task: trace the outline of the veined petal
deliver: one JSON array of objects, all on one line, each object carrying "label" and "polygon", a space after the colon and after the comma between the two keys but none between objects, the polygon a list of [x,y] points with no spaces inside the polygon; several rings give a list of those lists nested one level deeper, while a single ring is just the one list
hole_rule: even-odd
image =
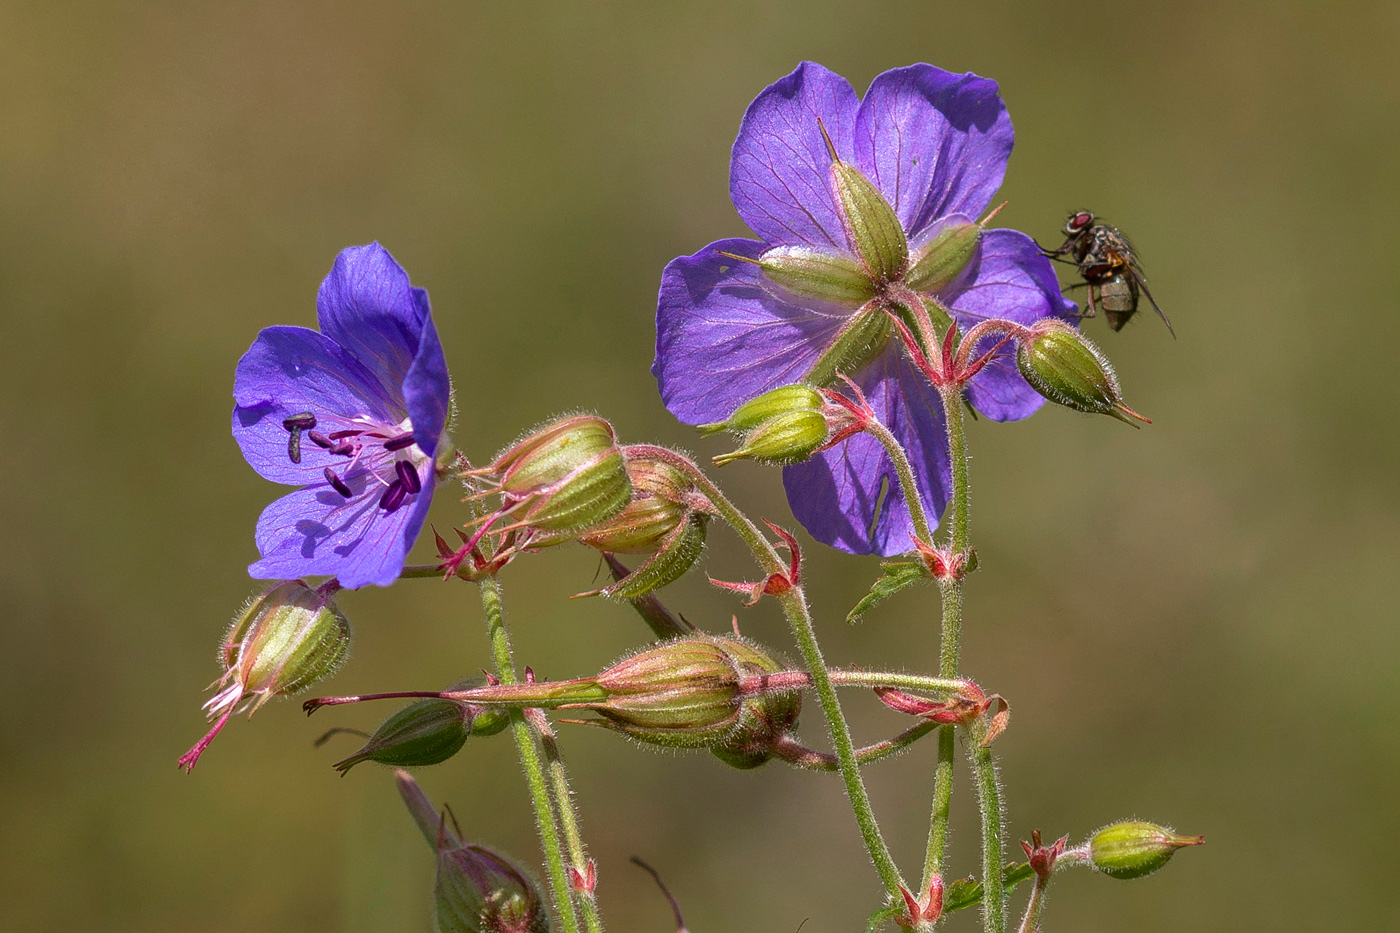
[{"label": "veined petal", "polygon": [[699,424],[725,420],[740,404],[772,388],[801,380],[847,319],[841,313],[828,313],[792,303],[766,282],[757,266],[720,255],[721,251],[754,258],[761,254],[765,245],[745,238],[713,242],[695,255],[672,260],[664,270],[658,304],[656,357],[652,367],[666,407],[684,423]]},{"label": "veined petal", "polygon": [[[431,315],[425,313],[417,352],[402,387],[417,446],[430,458],[435,455],[437,444],[445,425],[450,403],[451,385],[443,351]],[[426,307],[426,292],[423,300]]]},{"label": "veined petal", "polygon": [[378,505],[383,487],[364,471],[344,479],[354,495],[348,500],[323,482],[294,491],[270,504],[258,519],[256,539],[262,558],[249,567],[250,576],[260,579],[290,579],[303,576],[335,575],[347,589],[371,584],[388,585],[399,577],[406,557],[424,523],[431,502],[434,474],[430,461],[418,467],[422,490],[396,512],[386,513]]},{"label": "veined petal", "polygon": [[344,462],[306,441],[301,444],[301,463],[293,463],[288,454],[289,431],[283,425],[284,419],[308,411],[319,414],[334,413],[347,419],[362,414],[393,425],[405,417],[402,403],[386,393],[379,380],[353,356],[328,337],[304,327],[277,326],[263,329],[236,367],[232,431],[248,463],[265,479],[288,484],[301,484],[320,481],[323,468]]},{"label": "veined petal", "polygon": [[[852,554],[898,555],[913,550],[913,525],[893,465],[877,440],[861,433],[810,460],[784,469],[784,484],[793,513],[814,538]],[[935,523],[945,507],[951,487],[947,443],[940,400],[935,389],[891,346],[856,378],[876,414],[903,445],[912,464],[930,522]]]},{"label": "veined petal", "polygon": [[1012,126],[996,82],[970,73],[957,75],[923,63],[884,72],[872,82],[856,116],[854,138],[855,163],[877,186],[893,206],[911,240],[932,222],[954,212],[977,217],[988,207],[1003,178],[1014,139]]},{"label": "veined petal", "polygon": [[407,274],[386,250],[376,242],[365,246],[351,247],[342,250],[320,288],[317,299],[318,322],[322,332],[357,357],[380,381],[387,392],[396,397],[418,353],[428,305],[426,292],[412,287]]},{"label": "veined petal", "polygon": [[[996,229],[983,233],[979,256],[964,276],[938,296],[951,310],[964,329],[988,318],[1008,319],[1028,326],[1045,317],[1055,317],[1075,324],[1075,303],[1063,297],[1051,263],[1029,237],[1014,230]],[[1007,343],[968,386],[968,398],[979,412],[996,421],[1018,420],[1031,416],[1046,400],[1023,379],[1015,364],[1015,344]],[[978,353],[992,349],[999,338],[986,338],[979,344]]]},{"label": "veined petal", "polygon": [[820,119],[840,155],[849,159],[858,100],[848,81],[816,63],[803,62],[790,74],[769,86],[749,105],[732,151],[730,193],[738,213],[754,232],[770,244],[803,244],[847,250],[848,246],[842,220],[829,183],[831,159],[819,125]]}]

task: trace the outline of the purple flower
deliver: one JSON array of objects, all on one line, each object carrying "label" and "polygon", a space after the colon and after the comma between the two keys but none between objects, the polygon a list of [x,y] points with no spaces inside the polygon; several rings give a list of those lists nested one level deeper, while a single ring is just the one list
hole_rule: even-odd
[{"label": "purple flower", "polygon": [[258,521],[256,539],[262,558],[248,568],[254,578],[285,579],[314,575],[335,575],[347,589],[369,584],[388,585],[396,579],[427,515],[434,484],[434,457],[444,431],[451,389],[443,352],[433,324],[426,290],[411,287],[407,274],[379,244],[343,249],[320,289],[317,304],[320,332],[292,325],[264,328],[236,368],[232,429],[246,459],[260,475],[272,481],[302,487],[267,506]]},{"label": "purple flower", "polygon": [[[657,353],[653,368],[665,405],[682,421],[693,424],[723,421],[744,401],[785,383],[827,380],[831,346],[859,309],[885,308],[900,288],[944,309],[964,328],[991,317],[1027,324],[1051,316],[1071,319],[1076,306],[1062,297],[1051,265],[1029,237],[1011,230],[986,230],[960,274],[929,287],[902,272],[884,278],[872,274],[859,295],[828,288],[820,300],[781,288],[753,261],[779,246],[865,270],[831,181],[832,160],[823,127],[838,157],[865,175],[893,209],[914,258],[949,226],[971,222],[986,210],[1002,180],[1013,141],[1012,127],[995,82],[971,74],[955,75],[923,63],[882,73],[861,101],[844,78],[810,61],[763,91],[748,108],[732,152],[730,194],[737,211],[761,240],[725,239],[669,263],[663,274],[657,313]],[[912,525],[892,465],[876,440],[863,433],[783,472],[793,513],[816,539],[853,553],[897,554],[912,550]],[[842,357],[843,371],[862,387],[876,413],[908,450],[924,500],[941,515],[950,487],[947,443],[940,398],[887,329],[864,354]],[[967,385],[967,397],[979,412],[998,422],[1028,417],[1045,401],[1019,374],[1009,344]]]}]

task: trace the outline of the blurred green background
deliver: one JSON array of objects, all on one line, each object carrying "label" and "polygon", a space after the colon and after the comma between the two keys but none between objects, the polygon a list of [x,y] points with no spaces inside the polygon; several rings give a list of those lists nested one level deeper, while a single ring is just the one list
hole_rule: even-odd
[{"label": "blurred green background", "polygon": [[[314,323],[314,292],[340,247],[380,239],[430,293],[463,410],[455,437],[478,460],[539,419],[580,406],[607,414],[623,436],[718,452],[664,412],[650,376],[655,292],[664,262],[743,229],[727,198],[728,149],[749,99],[808,57],[865,86],[880,70],[921,60],[997,78],[1018,130],[1000,221],[1052,241],[1068,209],[1090,206],[1134,236],[1178,341],[1147,312],[1120,334],[1087,324],[1118,366],[1131,404],[1156,420],[1146,431],[1053,409],[1019,425],[974,425],[974,534],[985,568],[971,580],[965,670],[1012,700],[1015,720],[1000,742],[1011,835],[1084,833],[1132,814],[1208,835],[1158,876],[1129,884],[1079,872],[1055,885],[1047,930],[1400,929],[1394,885],[1400,755],[1396,394],[1400,8],[1395,4],[866,4],[38,3],[0,5],[0,580],[0,926],[13,930],[379,931],[427,929],[432,861],[382,771],[366,765],[342,780],[328,766],[353,740],[313,752],[310,740],[332,724],[371,726],[388,708],[334,711],[309,724],[290,702],[231,725],[189,779],[174,760],[205,728],[198,710],[225,620],[249,593],[253,520],[278,491],[245,465],[227,431],[233,366],[262,325]],[[596,730],[563,734],[612,930],[669,930],[669,912],[630,854],[661,869],[696,932],[858,930],[879,894],[837,781],[773,767],[738,774],[705,755],[656,754]],[[469,587],[412,582],[342,597],[357,630],[355,655],[330,692],[441,686],[488,663],[479,610]],[[511,566],[505,581],[520,659],[551,678],[590,673],[645,639],[627,607],[565,599],[594,580],[596,556],[568,548]],[[840,622],[877,565],[810,546],[809,576],[826,650],[836,663],[935,668],[934,591],[907,592],[855,631]],[[469,835],[537,862],[531,819],[509,742],[501,737],[420,776],[432,796],[452,802]],[[870,788],[897,856],[910,872],[921,857],[933,746],[869,769]],[[720,477],[751,512],[790,523],[777,473],[741,463]],[[738,605],[694,577],[667,591],[674,608],[718,631]],[[955,865],[975,868],[973,798],[965,781],[955,801]],[[899,717],[853,695],[853,728],[867,742],[901,727]],[[742,612],[745,633],[793,654],[774,606]],[[732,580],[749,572],[734,538],[716,531],[706,569]],[[805,732],[822,738],[812,703]]]}]

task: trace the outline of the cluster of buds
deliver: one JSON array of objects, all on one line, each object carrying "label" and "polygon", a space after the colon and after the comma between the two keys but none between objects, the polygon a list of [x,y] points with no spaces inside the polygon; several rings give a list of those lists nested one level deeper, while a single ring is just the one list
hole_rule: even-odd
[{"label": "cluster of buds", "polygon": [[704,549],[709,518],[714,514],[714,507],[694,486],[693,482],[673,463],[649,453],[650,448],[627,448],[627,468],[633,491],[632,498],[621,511],[577,536],[577,540],[606,554],[647,554],[649,558],[612,585],[580,595],[603,595],[616,598],[637,599],[678,579],[693,567]]},{"label": "cluster of buds", "polygon": [[[334,767],[343,775],[360,762],[370,761],[398,768],[428,766],[448,760],[463,748],[468,738],[496,735],[509,725],[509,714],[505,710],[438,698],[418,700],[388,717],[357,752],[335,763]],[[470,689],[475,683],[461,683],[450,686],[449,690]],[[332,730],[324,738],[341,730]]]},{"label": "cluster of buds", "polygon": [[330,597],[337,587],[333,582],[315,591],[300,580],[280,582],[249,602],[233,622],[220,647],[219,660],[224,673],[211,687],[222,688],[203,706],[214,725],[178,762],[187,772],[193,769],[201,755],[235,711],[247,710],[250,715],[272,697],[293,695],[332,675],[348,656],[351,628]]},{"label": "cluster of buds", "polygon": [[1138,422],[1151,423],[1124,403],[1117,377],[1111,365],[1100,349],[1071,326],[1053,319],[1043,319],[1030,327],[1018,341],[1017,366],[1022,375],[1034,389],[1049,400],[1081,412],[1108,415],[1136,427]]},{"label": "cluster of buds", "polygon": [[401,796],[437,857],[434,894],[437,929],[443,933],[546,933],[551,927],[538,886],[514,862],[487,847],[462,841],[460,827],[448,825],[447,812],[439,814],[408,772],[398,771],[395,778]]}]

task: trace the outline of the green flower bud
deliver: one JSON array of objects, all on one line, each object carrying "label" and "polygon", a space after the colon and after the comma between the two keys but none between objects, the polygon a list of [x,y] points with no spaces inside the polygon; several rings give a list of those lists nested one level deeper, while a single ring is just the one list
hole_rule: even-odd
[{"label": "green flower bud", "polygon": [[633,498],[622,511],[578,536],[578,540],[591,547],[610,553],[653,553],[677,528],[689,519],[691,511],[690,483],[682,473],[673,466],[645,456],[628,457],[627,469],[633,488]]},{"label": "green flower bud", "polygon": [[1134,426],[1134,420],[1148,422],[1124,404],[1116,375],[1101,351],[1072,327],[1052,319],[1044,319],[1032,327],[1030,335],[1021,341],[1017,353],[1017,366],[1028,383],[1047,399],[1078,411],[1109,415]]},{"label": "green flower bud", "polygon": [[876,291],[875,284],[863,266],[851,256],[802,246],[779,246],[764,252],[757,263],[769,281],[800,297],[847,304],[861,304],[873,297]]},{"label": "green flower bud", "polygon": [[826,442],[830,432],[825,415],[819,411],[800,411],[778,416],[750,433],[740,449],[712,458],[717,467],[741,459],[751,459],[770,464],[787,465],[805,461]]},{"label": "green flower bud", "polygon": [[221,646],[219,660],[225,671],[216,684],[221,688],[203,707],[215,724],[208,734],[180,759],[180,766],[191,771],[202,753],[237,708],[255,712],[271,697],[293,695],[332,675],[349,655],[350,625],[336,607],[328,591],[314,590],[299,580],[280,582],[252,600],[233,622]]},{"label": "green flower bud", "polygon": [[838,374],[855,375],[884,350],[895,330],[893,322],[885,311],[870,304],[852,314],[832,342],[813,364],[803,381],[813,386],[821,387],[835,383]]},{"label": "green flower bud", "polygon": [[384,721],[358,752],[336,763],[334,767],[343,774],[361,761],[371,761],[395,767],[427,766],[445,761],[460,751],[470,735],[485,736],[500,733],[509,724],[509,714],[505,709],[480,707],[445,699],[426,699],[413,703],[397,712]]},{"label": "green flower bud", "polygon": [[672,529],[653,555],[616,583],[595,592],[607,596],[622,599],[635,600],[678,579],[691,569],[699,558],[705,546],[709,516],[702,513],[688,513],[683,524]]},{"label": "green flower bud", "polygon": [[1149,875],[1164,866],[1171,858],[1177,849],[1203,844],[1204,836],[1182,836],[1156,824],[1140,821],[1128,821],[1110,825],[1094,833],[1088,844],[1093,865],[1109,876],[1121,879],[1130,879]]},{"label": "green flower bud", "polygon": [[543,532],[575,533],[607,519],[621,511],[632,497],[632,487],[622,451],[617,447],[612,427],[606,420],[593,416],[575,416],[544,425],[502,453],[486,472],[493,475],[505,503],[502,510],[514,519],[513,527],[530,527]]},{"label": "green flower bud", "polygon": [[971,221],[959,219],[949,219],[935,236],[914,253],[904,282],[910,287],[922,292],[936,292],[945,287],[957,278],[976,255],[982,231],[981,225]]},{"label": "green flower bud", "polygon": [[825,403],[822,395],[812,385],[797,383],[778,387],[762,394],[740,405],[725,422],[701,425],[699,429],[706,436],[726,430],[743,435],[785,414],[804,411],[820,411]]},{"label": "green flower bud", "polygon": [[[742,700],[738,722],[722,742],[710,748],[713,755],[733,767],[746,770],[761,766],[773,757],[772,749],[775,742],[795,729],[801,711],[802,699],[800,691],[790,691],[746,695]],[[777,673],[783,669],[775,660],[747,643],[728,639],[730,653],[742,674],[751,677]]]},{"label": "green flower bud", "polygon": [[909,256],[907,240],[902,225],[893,209],[875,185],[854,166],[836,158],[833,149],[830,179],[841,210],[843,222],[851,247],[864,263],[871,277],[880,284],[895,281],[904,273]]}]

